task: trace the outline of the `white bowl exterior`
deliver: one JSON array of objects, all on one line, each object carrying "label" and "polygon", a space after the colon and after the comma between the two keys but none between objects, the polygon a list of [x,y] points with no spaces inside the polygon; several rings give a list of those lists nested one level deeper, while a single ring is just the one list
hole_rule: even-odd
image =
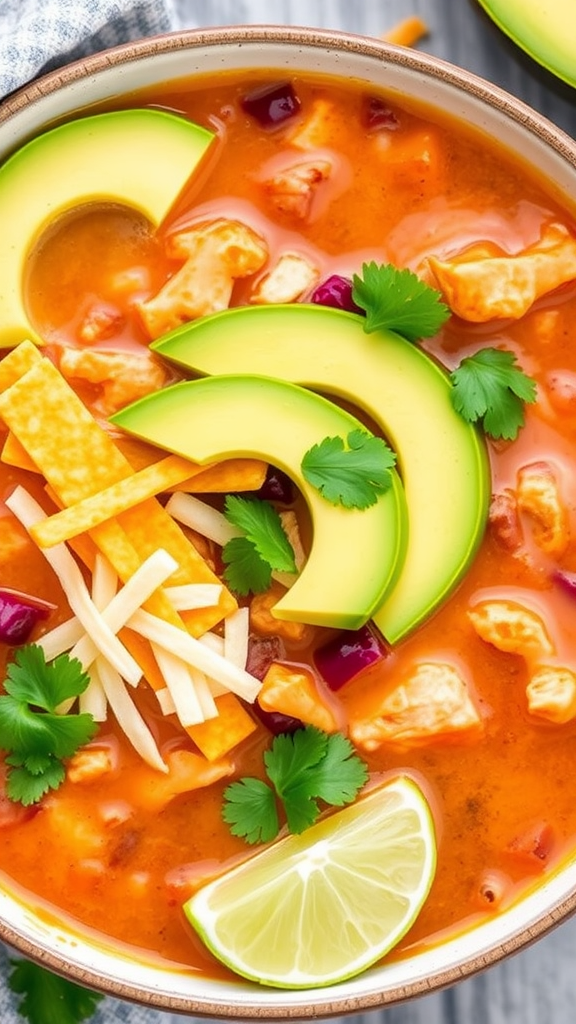
[{"label": "white bowl exterior", "polygon": [[[353,36],[305,29],[243,28],[200,33],[192,32],[137,44],[85,62],[86,75],[79,64],[62,71],[56,84],[54,74],[28,87],[0,108],[0,160],[49,122],[117,95],[185,76],[238,69],[278,69],[345,76],[397,93],[398,102],[413,97],[486,133],[536,167],[569,208],[576,206],[576,145],[558,129],[507,94],[435,58]],[[331,988],[290,992],[257,987],[242,981],[213,981],[193,971],[160,966],[118,949],[63,922],[54,924],[11,891],[0,891],[0,935],[23,952],[88,985],[166,1009],[217,1017],[275,1019],[322,1017],[374,1008],[451,984],[531,942],[576,909],[576,863],[573,859],[530,895],[490,919],[409,958],[375,967],[354,979]]]}]

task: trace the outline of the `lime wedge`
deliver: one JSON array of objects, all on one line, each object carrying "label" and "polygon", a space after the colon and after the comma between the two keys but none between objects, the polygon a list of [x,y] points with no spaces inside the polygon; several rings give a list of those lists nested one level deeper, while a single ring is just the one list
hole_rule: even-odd
[{"label": "lime wedge", "polygon": [[321,820],[301,834],[287,837],[203,887],[183,906],[188,919],[214,955],[238,974],[262,984],[285,988],[304,988],[329,985],[358,974],[389,951],[409,929],[428,894],[435,873],[436,853],[434,826],[427,802],[415,783],[403,776],[370,792],[355,803]]},{"label": "lime wedge", "polygon": [[560,78],[572,85],[576,86],[576,24],[574,0],[479,0],[481,5],[500,28],[534,59]]}]

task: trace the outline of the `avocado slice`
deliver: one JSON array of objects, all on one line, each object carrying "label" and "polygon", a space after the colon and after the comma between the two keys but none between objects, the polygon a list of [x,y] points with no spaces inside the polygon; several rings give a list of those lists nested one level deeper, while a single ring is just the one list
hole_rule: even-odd
[{"label": "avocado slice", "polygon": [[396,473],[392,471],[392,486],[375,504],[362,511],[329,504],[303,477],[300,466],[305,451],[328,436],[347,436],[351,430],[363,427],[354,416],[313,392],[280,380],[248,375],[225,375],[178,383],[146,396],[112,416],[112,423],[139,437],[202,464],[234,457],[255,456],[272,463],[290,475],[303,494],[311,514],[313,533],[311,552],[299,577],[273,609],[278,618],[353,630],[365,624],[394,580],[405,549],[405,511],[403,490]]},{"label": "avocado slice", "polygon": [[23,291],[26,257],[44,230],[62,214],[75,207],[95,202],[127,205],[143,213],[154,227],[161,222],[215,138],[213,133],[177,115],[153,109],[133,109],[94,115],[65,123],[30,141],[12,155],[0,168],[0,348],[12,347],[26,338],[42,343],[29,321]]},{"label": "avocado slice", "polygon": [[554,74],[572,86],[576,86],[576,25],[574,0],[478,0],[482,6],[500,29],[535,60]]},{"label": "avocado slice", "polygon": [[398,642],[434,611],[454,589],[469,567],[484,534],[490,490],[490,479],[485,445],[479,433],[455,412],[450,399],[451,384],[444,370],[425,352],[392,332],[382,331],[366,334],[361,316],[317,305],[296,304],[287,306],[240,307],[186,324],[152,345],[158,354],[199,375],[240,372],[273,375],[344,399],[363,409],[380,428],[397,454],[408,507],[409,536],[406,556],[397,584],[374,613],[373,620],[390,643]]}]

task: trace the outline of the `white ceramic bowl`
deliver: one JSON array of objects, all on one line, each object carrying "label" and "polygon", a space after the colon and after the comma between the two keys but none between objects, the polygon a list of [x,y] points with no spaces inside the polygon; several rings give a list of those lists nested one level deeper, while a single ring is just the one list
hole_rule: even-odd
[{"label": "white ceramic bowl", "polygon": [[[384,88],[402,98],[417,97],[495,138],[538,169],[569,208],[576,196],[576,144],[558,129],[518,101],[492,85],[433,57],[365,38],[334,32],[274,27],[232,27],[218,30],[185,32],[130,44],[84,60],[47,76],[11,97],[0,109],[0,160],[47,124],[87,105],[136,89],[196,73],[212,73],[224,69],[272,68],[348,76]],[[211,981],[196,974],[165,969],[119,951],[109,942],[75,932],[55,919],[51,921],[13,891],[0,890],[0,936],[24,954],[90,987],[160,1008],[220,1018],[302,1019],[357,1012],[397,1002],[453,983],[493,963],[540,937],[576,909],[576,862],[567,863],[516,904],[477,927],[407,959],[374,968],[348,982],[326,989],[295,991],[263,989],[243,981]]]}]

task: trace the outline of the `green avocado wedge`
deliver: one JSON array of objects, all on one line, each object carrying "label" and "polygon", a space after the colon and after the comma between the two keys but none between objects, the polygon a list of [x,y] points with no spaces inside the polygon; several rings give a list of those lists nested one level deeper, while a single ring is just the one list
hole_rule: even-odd
[{"label": "green avocado wedge", "polygon": [[535,60],[558,77],[576,87],[576,9],[573,0],[478,0],[482,7],[503,32]]},{"label": "green avocado wedge", "polygon": [[[239,307],[183,326],[152,345],[157,353],[196,374],[245,373],[264,374],[295,382],[354,404],[376,423],[396,453],[408,508],[408,544],[406,557],[397,582],[374,613],[373,620],[391,645],[399,641],[428,617],[456,587],[470,565],[484,534],[490,491],[490,477],[485,444],[481,435],[455,412],[450,399],[451,384],[445,371],[419,348],[390,331],[366,333],[360,316],[316,305],[296,304],[285,306]],[[376,548],[371,558],[379,558]]]},{"label": "green avocado wedge", "polygon": [[303,455],[327,436],[343,436],[363,426],[356,418],[333,403],[305,389],[283,381],[255,376],[221,376],[177,383],[149,395],[112,416],[112,422],[140,438],[202,464],[234,457],[257,456],[275,465],[290,475],[305,497],[311,516],[313,534],[310,554],[299,577],[273,609],[278,618],[338,628],[357,629],[368,620],[395,578],[405,550],[405,510],[403,490],[395,471],[391,471],[391,487],[368,509],[358,510],[330,504],[303,477],[301,467]]},{"label": "green avocado wedge", "polygon": [[214,134],[178,115],[154,109],[133,109],[87,116],[58,126],[37,137],[15,152],[0,168],[0,348],[12,347],[26,338],[42,343],[29,320],[25,305],[24,282],[28,255],[46,228],[71,209],[92,203],[119,204],[138,210],[156,227],[164,218],[214,140]]}]

